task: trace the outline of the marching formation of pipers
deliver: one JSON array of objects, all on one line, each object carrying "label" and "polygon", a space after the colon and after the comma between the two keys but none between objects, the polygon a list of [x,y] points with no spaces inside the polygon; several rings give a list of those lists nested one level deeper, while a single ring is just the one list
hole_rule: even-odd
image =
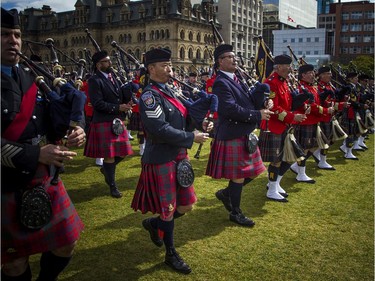
[{"label": "marching formation of pipers", "polygon": [[[44,42],[51,51],[52,65],[45,64],[35,53],[28,57],[22,53],[22,34],[17,10],[2,10],[2,56],[1,61],[2,83],[2,280],[32,280],[28,256],[42,252],[38,281],[54,281],[68,264],[80,234],[84,226],[67,193],[60,176],[64,171],[64,161],[71,160],[77,155],[71,147],[84,147],[84,155],[95,160],[112,197],[121,198],[122,194],[116,182],[116,170],[119,163],[134,152],[131,143],[135,134],[138,141],[141,167],[139,179],[131,204],[133,210],[157,215],[143,219],[142,224],[156,247],[165,247],[165,264],[180,273],[187,274],[193,271],[174,248],[174,227],[176,220],[192,210],[197,198],[194,188],[194,170],[187,154],[195,142],[200,145],[194,157],[199,159],[203,142],[210,141],[210,147],[205,175],[214,179],[227,179],[227,187],[215,191],[215,196],[225,206],[231,222],[244,227],[253,227],[256,223],[240,209],[243,186],[256,183],[254,179],[267,170],[268,180],[265,196],[275,202],[288,202],[288,188],[283,189],[282,178],[289,169],[296,174],[296,182],[314,184],[315,180],[307,175],[306,162],[311,155],[314,159],[318,169],[335,170],[333,164],[327,161],[330,146],[337,141],[346,160],[360,160],[355,151],[367,151],[366,139],[374,132],[374,79],[353,69],[345,73],[331,65],[322,65],[318,69],[302,60],[285,54],[272,57],[272,70],[263,72],[255,66],[266,66],[259,53],[251,68],[246,67],[231,45],[225,44],[214,26],[214,33],[219,43],[212,55],[212,65],[202,70],[194,66],[188,71],[173,65],[171,50],[163,48],[148,50],[140,61],[112,41],[112,46],[117,49],[115,68],[109,54],[99,46],[88,30],[87,35],[95,47],[95,53],[77,62],[78,70],[66,73],[60,64],[51,37]],[[127,62],[136,67],[130,72]]]}]

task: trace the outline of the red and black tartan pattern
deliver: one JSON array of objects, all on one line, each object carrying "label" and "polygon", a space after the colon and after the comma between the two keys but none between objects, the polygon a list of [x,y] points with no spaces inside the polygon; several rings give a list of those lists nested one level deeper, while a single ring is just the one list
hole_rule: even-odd
[{"label": "red and black tartan pattern", "polygon": [[246,135],[240,138],[231,140],[220,140],[214,139],[208,161],[206,171],[206,175],[210,176],[213,178],[218,179],[222,178],[229,179],[254,178],[266,170],[266,168],[263,164],[259,148],[253,154],[249,154],[246,149]]},{"label": "red and black tartan pattern", "polygon": [[178,186],[176,176],[176,170],[177,162],[184,159],[188,159],[186,149],[181,149],[175,160],[162,164],[146,164],[142,163],[142,168],[137,187],[132,201],[131,206],[135,211],[140,210],[143,214],[148,212],[157,213],[164,219],[173,214],[177,206],[185,206],[194,204],[197,200],[197,199],[193,185],[187,188],[182,188]]},{"label": "red and black tartan pattern", "polygon": [[283,134],[275,134],[271,132],[264,132],[262,129],[260,132],[258,144],[263,163],[264,162],[266,162],[277,163],[282,161],[283,151],[283,146],[287,131],[285,130]]},{"label": "red and black tartan pattern", "polygon": [[318,147],[317,139],[316,138],[317,124],[313,124],[309,125],[294,125],[295,131],[294,129],[294,134],[297,141],[304,150],[305,150]]},{"label": "red and black tartan pattern", "polygon": [[52,250],[69,245],[79,239],[80,233],[83,230],[84,226],[60,179],[57,185],[50,185],[50,181],[52,177],[48,177],[48,172],[47,167],[43,165],[39,165],[38,169],[33,181],[31,182],[30,187],[43,184],[52,201],[52,208],[53,216],[49,223],[39,230],[30,230],[20,224],[19,215],[19,196],[14,192],[10,192],[2,193],[1,204],[1,217],[2,221],[1,234],[1,255],[2,263],[7,263],[14,259]]},{"label": "red and black tartan pattern", "polygon": [[116,156],[124,157],[133,154],[130,142],[129,143],[128,131],[125,129],[123,133],[118,136],[112,133],[112,122],[104,122],[100,123],[91,123],[88,133],[88,136],[84,151],[84,155],[87,157],[96,158],[112,158]]},{"label": "red and black tartan pattern", "polygon": [[331,121],[329,122],[320,122],[320,127],[323,133],[327,138],[328,140],[332,140],[333,135],[332,132],[332,123]]},{"label": "red and black tartan pattern", "polygon": [[130,118],[129,125],[128,123],[127,127],[129,130],[138,131],[142,132],[143,131],[143,127],[141,119],[141,116],[139,112],[133,112]]}]

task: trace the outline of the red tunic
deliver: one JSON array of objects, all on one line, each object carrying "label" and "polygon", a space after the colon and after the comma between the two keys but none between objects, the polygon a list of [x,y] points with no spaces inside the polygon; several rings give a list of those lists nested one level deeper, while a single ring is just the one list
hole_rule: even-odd
[{"label": "red tunic", "polygon": [[[334,96],[330,95],[329,95],[324,102],[323,105],[324,108],[332,107],[333,106],[334,107],[336,111],[341,111],[344,107],[344,102],[340,102],[336,100]],[[332,84],[328,83],[322,81],[318,81],[318,89],[319,93],[323,92],[325,90],[330,90],[334,92],[336,92],[335,91],[331,85]],[[331,118],[330,114],[322,117],[322,121],[325,122],[330,122]]]},{"label": "red tunic", "polygon": [[[293,123],[294,117],[294,113],[291,112],[292,106],[292,98],[291,93],[286,80],[277,73],[273,73],[266,79],[265,83],[270,86],[270,98],[273,102],[273,108],[271,109],[275,114],[271,116],[270,120],[268,122],[268,130],[276,134],[282,134],[288,126],[286,125]],[[261,123],[261,129],[266,130],[267,125],[265,119]]]},{"label": "red tunic", "polygon": [[[317,87],[304,81],[300,81],[300,84],[309,92],[314,95],[314,101],[310,105],[308,100],[307,102],[306,100],[305,104],[309,104],[311,109],[310,113],[306,115],[307,117],[304,121],[299,124],[304,125],[311,125],[316,124],[324,120],[322,119],[326,116],[332,116],[328,113],[328,109],[321,106],[320,98],[318,92]],[[304,114],[305,112],[305,108],[306,107],[302,106],[296,110],[296,112]],[[302,90],[300,87],[300,92],[302,92]]]}]

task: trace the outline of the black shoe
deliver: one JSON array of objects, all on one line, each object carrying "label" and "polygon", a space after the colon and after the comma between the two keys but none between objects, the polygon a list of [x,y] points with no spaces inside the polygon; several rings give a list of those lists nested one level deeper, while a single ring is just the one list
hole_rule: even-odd
[{"label": "black shoe", "polygon": [[106,184],[110,185],[110,184],[107,179],[106,173],[103,167],[102,168],[101,166],[100,171],[103,175],[105,179]]},{"label": "black shoe", "polygon": [[165,263],[173,269],[181,273],[185,274],[189,274],[191,271],[191,269],[184,261],[179,255],[174,248],[170,248],[172,249],[167,250],[165,257]]},{"label": "black shoe", "polygon": [[243,215],[241,210],[237,208],[236,209],[236,210],[231,212],[229,216],[230,221],[232,221],[240,225],[248,227],[253,227],[255,224],[256,223],[249,218],[248,218]]},{"label": "black shoe", "polygon": [[286,193],[279,192],[280,195],[284,197],[288,197],[289,195],[290,194]]},{"label": "black shoe", "polygon": [[116,185],[111,185],[110,188],[110,193],[112,197],[117,198],[121,198],[122,196],[122,194],[118,189]]},{"label": "black shoe", "polygon": [[232,207],[231,203],[230,198],[229,196],[225,196],[223,192],[225,190],[223,189],[219,190],[215,193],[215,197],[216,196],[218,200],[222,201],[222,202],[227,210],[230,212],[232,211]]},{"label": "black shoe", "polygon": [[161,247],[163,244],[163,240],[159,237],[158,233],[158,229],[154,228],[151,223],[151,219],[153,218],[148,218],[142,221],[142,226],[149,232],[150,236],[150,238],[155,245],[159,247]]}]

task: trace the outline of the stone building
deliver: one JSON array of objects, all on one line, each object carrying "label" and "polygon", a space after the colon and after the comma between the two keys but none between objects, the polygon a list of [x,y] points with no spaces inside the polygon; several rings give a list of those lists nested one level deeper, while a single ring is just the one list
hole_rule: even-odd
[{"label": "stone building", "polygon": [[[172,52],[172,64],[186,72],[194,70],[207,70],[212,64],[212,56],[215,46],[214,37],[210,21],[217,23],[214,10],[213,0],[202,0],[200,4],[192,5],[190,0],[144,0],[140,1],[120,0],[77,0],[72,11],[55,13],[50,6],[44,6],[40,9],[28,8],[20,12],[21,23],[25,42],[30,42],[23,45],[23,53],[27,55],[34,53],[40,56],[44,62],[51,62],[52,56],[51,50],[43,45],[49,37],[53,39],[53,45],[57,50],[57,57],[60,64],[66,67],[67,71],[71,71],[79,59],[86,59],[96,52],[94,45],[89,38],[88,33],[97,42],[101,50],[107,50],[113,57],[118,49],[111,46],[113,41],[129,54],[133,55],[137,60],[142,61],[142,54],[151,49],[160,47],[169,48]],[[134,64],[130,64],[130,68],[134,68]]]}]

